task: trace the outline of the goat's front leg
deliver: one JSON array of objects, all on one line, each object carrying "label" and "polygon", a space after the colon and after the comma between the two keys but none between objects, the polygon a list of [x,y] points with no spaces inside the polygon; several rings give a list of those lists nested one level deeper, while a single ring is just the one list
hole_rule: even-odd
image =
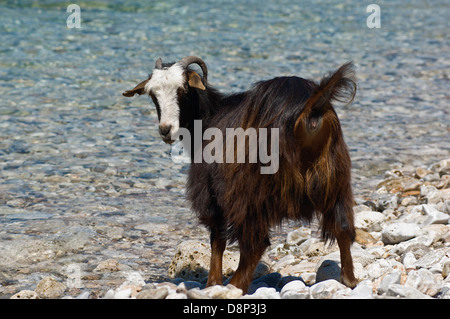
[{"label": "goat's front leg", "polygon": [[211,250],[210,269],[207,283],[207,287],[215,285],[223,285],[222,274],[222,265],[223,253],[226,247],[226,239],[221,233],[218,229],[212,229],[211,232]]},{"label": "goat's front leg", "polygon": [[240,259],[238,267],[230,282],[234,286],[243,290],[243,294],[246,294],[251,283],[253,278],[254,271],[262,256],[267,247],[270,245],[269,238],[265,236],[263,239],[257,242],[251,242],[250,239],[244,240],[246,239],[239,240],[240,250]]}]

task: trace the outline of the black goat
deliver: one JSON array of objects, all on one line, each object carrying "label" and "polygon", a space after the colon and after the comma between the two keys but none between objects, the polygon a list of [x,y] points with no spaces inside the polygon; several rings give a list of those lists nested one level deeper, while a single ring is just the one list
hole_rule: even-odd
[{"label": "black goat", "polygon": [[[180,128],[186,128],[194,139],[194,120],[202,120],[202,134],[209,128],[217,128],[224,134],[228,128],[266,128],[268,133],[277,128],[279,140],[270,140],[271,147],[276,141],[278,147],[270,149],[278,155],[279,168],[271,174],[261,174],[262,161],[234,161],[194,162],[194,156],[199,150],[191,143],[191,163],[187,184],[187,196],[200,220],[211,231],[211,265],[207,285],[222,284],[222,257],[227,241],[239,243],[241,256],[238,267],[230,283],[246,292],[251,281],[253,272],[262,255],[269,244],[269,231],[271,226],[278,225],[286,218],[310,221],[316,213],[321,223],[322,237],[326,240],[337,240],[341,256],[341,282],[352,288],[358,283],[353,274],[353,266],[350,247],[355,238],[350,170],[351,163],[338,118],[332,106],[331,101],[352,102],[356,91],[353,64],[347,63],[317,83],[298,77],[280,77],[256,83],[249,91],[228,95],[224,95],[208,85],[206,64],[200,58],[190,56],[176,63],[164,64],[158,59],[152,75],[133,89],[122,94],[129,97],[135,94],[149,94],[155,103],[160,123],[159,129],[162,139],[167,143],[173,143]],[[194,62],[202,68],[203,78],[188,67]],[[252,144],[244,150],[246,158],[250,158]],[[208,144],[204,142],[197,148],[204,149]],[[223,138],[223,145],[230,143],[229,139]],[[226,154],[225,145],[222,154]]]}]

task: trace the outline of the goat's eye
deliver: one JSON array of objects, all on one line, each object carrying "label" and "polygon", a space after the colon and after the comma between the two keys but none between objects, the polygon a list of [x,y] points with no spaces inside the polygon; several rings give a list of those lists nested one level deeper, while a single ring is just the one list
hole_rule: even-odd
[{"label": "goat's eye", "polygon": [[177,95],[179,98],[184,94],[187,92],[187,88],[183,87],[181,87],[177,89]]}]

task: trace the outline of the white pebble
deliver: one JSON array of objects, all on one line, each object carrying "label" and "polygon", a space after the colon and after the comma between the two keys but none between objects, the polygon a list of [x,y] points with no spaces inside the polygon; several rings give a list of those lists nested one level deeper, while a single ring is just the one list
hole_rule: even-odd
[{"label": "white pebble", "polygon": [[405,298],[410,299],[427,299],[432,298],[422,293],[418,290],[412,287],[408,287],[403,285],[397,284],[393,284],[389,286],[389,287],[386,294],[389,296]]},{"label": "white pebble", "polygon": [[361,282],[352,290],[350,294],[349,299],[373,299],[373,292],[372,281],[370,280],[365,280]]},{"label": "white pebble", "polygon": [[187,295],[183,293],[172,293],[168,295],[167,296],[165,299],[187,299]]},{"label": "white pebble", "polygon": [[418,270],[409,272],[405,285],[406,286],[415,288],[421,292],[430,296],[434,296],[438,293],[440,288],[440,284],[436,281],[434,275],[427,269],[422,268]]},{"label": "white pebble", "polygon": [[114,293],[114,299],[129,299],[131,296],[132,292],[133,291],[129,288],[121,290],[120,290]]},{"label": "white pebble", "polygon": [[385,219],[385,215],[381,213],[373,211],[363,211],[356,214],[355,215],[355,227],[366,231],[370,232],[377,231],[375,232],[381,231],[381,224],[384,220]]},{"label": "white pebble", "polygon": [[377,289],[377,293],[381,295],[387,293],[388,290],[391,285],[396,284],[400,284],[401,278],[401,274],[402,274],[400,270],[394,270],[392,273],[385,276]]},{"label": "white pebble", "polygon": [[448,224],[450,216],[449,215],[442,212],[441,212],[434,207],[434,205],[423,205],[423,209],[424,213],[428,216],[426,220],[423,223],[423,225],[438,224]]},{"label": "white pebble", "polygon": [[295,280],[288,283],[282,288],[280,293],[282,294],[287,291],[297,291],[302,290],[306,288],[306,285],[300,280]]},{"label": "white pebble", "polygon": [[407,252],[403,257],[403,261],[402,261],[405,268],[406,269],[415,269],[415,264],[417,260],[412,252]]},{"label": "white pebble", "polygon": [[310,289],[311,296],[315,299],[329,299],[333,298],[333,296],[337,291],[347,289],[347,287],[337,281],[333,279],[329,279],[318,283],[312,286]]},{"label": "white pebble", "polygon": [[282,289],[280,293],[281,298],[284,299],[309,299],[310,297],[309,289],[302,281],[298,280],[294,280],[286,284]]},{"label": "white pebble", "polygon": [[401,222],[397,223],[393,223],[385,227],[382,232],[382,240],[386,245],[391,244],[396,244],[413,238],[421,235],[421,228],[417,224],[409,223],[404,223]]},{"label": "white pebble", "polygon": [[83,292],[75,298],[78,299],[89,299],[90,293],[89,291],[85,291]]},{"label": "white pebble", "polygon": [[280,294],[274,289],[276,288],[262,287],[256,290],[254,294],[250,295],[245,295],[248,296],[251,298],[262,299],[281,299]]},{"label": "white pebble", "polygon": [[105,294],[103,298],[104,299],[114,299],[114,295],[115,295],[114,289],[109,289]]}]

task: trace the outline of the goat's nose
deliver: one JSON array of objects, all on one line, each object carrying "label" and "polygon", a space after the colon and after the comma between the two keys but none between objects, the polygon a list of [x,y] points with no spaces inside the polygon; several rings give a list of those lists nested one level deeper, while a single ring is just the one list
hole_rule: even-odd
[{"label": "goat's nose", "polygon": [[161,136],[165,137],[170,133],[172,126],[170,125],[160,125],[159,127],[159,131]]}]

